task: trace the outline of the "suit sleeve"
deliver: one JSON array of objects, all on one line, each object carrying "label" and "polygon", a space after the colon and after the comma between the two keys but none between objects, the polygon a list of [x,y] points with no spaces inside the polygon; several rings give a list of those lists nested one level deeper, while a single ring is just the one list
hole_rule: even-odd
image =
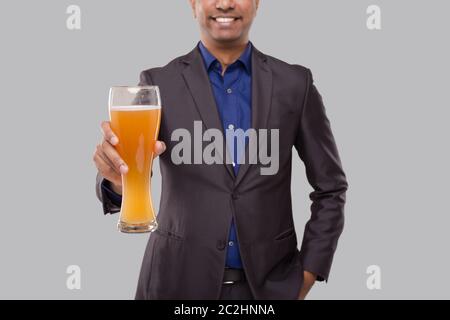
[{"label": "suit sleeve", "polygon": [[[122,197],[114,192],[111,188],[109,181],[104,178],[98,171],[97,173],[95,190],[96,188],[96,195],[102,204],[103,212],[105,215],[109,213],[112,214],[120,212],[121,203]],[[138,85],[141,86],[147,85],[151,85],[151,81],[150,76],[148,71],[142,71],[140,74],[140,80]],[[151,170],[151,177],[153,173]]]},{"label": "suit sleeve", "polygon": [[118,198],[120,195],[115,194],[117,197],[111,194],[113,191],[109,189],[108,181],[97,171],[96,182],[96,194],[98,199],[102,202],[103,212],[105,215],[109,213],[112,214],[116,213],[120,211],[120,203],[118,203]]},{"label": "suit sleeve", "polygon": [[304,270],[316,273],[318,281],[328,281],[330,271],[335,250],[344,225],[344,207],[346,199],[346,191],[348,186],[331,128],[321,96],[314,84],[311,72],[308,68],[307,77],[307,87],[303,103],[299,128],[295,143],[296,149],[305,166],[306,174],[309,183],[313,189],[309,196],[311,200],[311,216],[305,227],[300,253]]}]

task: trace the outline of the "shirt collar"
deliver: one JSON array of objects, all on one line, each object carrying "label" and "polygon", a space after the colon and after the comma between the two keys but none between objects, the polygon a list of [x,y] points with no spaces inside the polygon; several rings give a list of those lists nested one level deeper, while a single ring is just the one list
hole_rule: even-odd
[{"label": "shirt collar", "polygon": [[[203,44],[200,40],[198,46],[198,47],[203,58],[205,65],[206,69],[209,70],[209,69],[214,62],[217,61],[217,58],[213,56]],[[249,41],[245,50],[242,54],[238,59],[243,64],[247,71],[247,72],[251,73],[251,61],[252,43]]]}]

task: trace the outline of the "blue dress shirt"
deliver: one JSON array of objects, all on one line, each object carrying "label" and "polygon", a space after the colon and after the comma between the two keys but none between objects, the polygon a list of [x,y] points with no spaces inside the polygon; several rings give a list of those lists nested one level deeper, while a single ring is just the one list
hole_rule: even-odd
[{"label": "blue dress shirt", "polygon": [[[230,129],[242,129],[244,132],[251,127],[251,56],[252,44],[249,42],[245,50],[238,60],[228,66],[222,77],[222,67],[220,63],[206,48],[200,41],[198,47],[203,58],[209,78],[220,117],[222,122],[223,130]],[[232,268],[242,268],[242,264],[234,221],[232,218],[227,247],[226,266]],[[120,206],[121,202],[121,196],[114,193],[111,189],[106,179],[102,184],[102,187],[106,192],[114,204]],[[236,177],[239,169],[239,164],[237,160],[239,156],[237,147],[238,143],[235,141],[233,165]]]},{"label": "blue dress shirt", "polygon": [[[220,63],[206,48],[200,41],[199,49],[203,57],[213,91],[216,103],[222,123],[223,130],[230,129],[242,129],[244,132],[251,127],[251,54],[252,46],[249,41],[246,49],[237,61],[227,67],[222,77],[222,67]],[[242,268],[242,265],[234,221],[232,220],[229,236],[227,250],[226,266],[233,268]],[[239,165],[237,158],[243,155],[238,155],[237,140],[234,144],[233,161],[234,172],[237,177]]]}]

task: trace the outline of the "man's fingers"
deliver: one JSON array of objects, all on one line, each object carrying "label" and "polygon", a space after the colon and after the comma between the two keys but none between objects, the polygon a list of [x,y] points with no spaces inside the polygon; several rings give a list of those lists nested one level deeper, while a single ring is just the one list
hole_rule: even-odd
[{"label": "man's fingers", "polygon": [[116,168],[114,164],[106,155],[103,151],[102,146],[100,143],[96,148],[96,152],[100,158],[102,158],[106,164],[108,164],[116,173],[120,175],[120,171]]},{"label": "man's fingers", "polygon": [[101,124],[101,129],[103,133],[104,139],[113,145],[117,145],[119,141],[117,136],[116,136],[112,130],[110,125],[110,121],[103,121]]},{"label": "man's fingers", "polygon": [[166,150],[166,146],[164,142],[162,141],[156,141],[155,144],[155,150],[154,157],[156,157],[160,155]]},{"label": "man's fingers", "polygon": [[97,168],[101,175],[106,179],[116,184],[120,184],[121,182],[121,175],[116,172],[97,152],[94,155],[94,161]]},{"label": "man's fingers", "polygon": [[108,141],[104,140],[103,139],[102,145],[102,149],[107,158],[112,162],[114,166],[120,173],[124,174],[128,172],[128,167],[124,161],[122,160],[120,156],[116,150]]}]

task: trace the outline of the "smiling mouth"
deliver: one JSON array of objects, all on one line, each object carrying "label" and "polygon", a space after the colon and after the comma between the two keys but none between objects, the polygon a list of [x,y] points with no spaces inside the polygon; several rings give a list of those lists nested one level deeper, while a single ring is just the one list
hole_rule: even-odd
[{"label": "smiling mouth", "polygon": [[225,25],[230,24],[238,20],[240,20],[240,17],[236,17],[222,16],[215,16],[211,17],[211,19],[220,24],[224,24]]}]

